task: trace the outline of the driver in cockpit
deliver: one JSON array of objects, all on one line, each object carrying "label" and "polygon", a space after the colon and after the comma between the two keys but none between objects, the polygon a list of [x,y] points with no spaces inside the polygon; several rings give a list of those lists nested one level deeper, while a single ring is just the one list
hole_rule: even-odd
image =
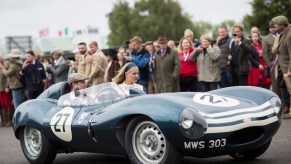
[{"label": "driver in cockpit", "polygon": [[77,105],[88,104],[91,102],[93,102],[93,99],[88,95],[84,92],[84,90],[87,86],[88,80],[89,78],[86,76],[82,74],[78,73],[73,73],[69,75],[68,80],[68,84],[69,84],[71,88],[71,92],[60,97],[59,101],[59,105]]}]

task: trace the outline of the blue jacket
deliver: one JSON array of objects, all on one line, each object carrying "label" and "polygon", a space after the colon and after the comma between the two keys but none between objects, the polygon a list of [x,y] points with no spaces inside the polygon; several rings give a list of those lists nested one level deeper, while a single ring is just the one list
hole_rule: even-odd
[{"label": "blue jacket", "polygon": [[150,55],[148,51],[144,48],[141,49],[143,50],[137,51],[133,51],[132,54],[132,62],[138,66],[139,70],[139,80],[143,80],[148,81],[149,79],[149,67]]}]

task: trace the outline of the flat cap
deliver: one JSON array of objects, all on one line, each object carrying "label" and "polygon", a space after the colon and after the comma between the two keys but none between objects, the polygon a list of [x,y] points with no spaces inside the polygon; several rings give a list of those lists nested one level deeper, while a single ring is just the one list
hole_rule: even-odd
[{"label": "flat cap", "polygon": [[68,83],[71,84],[71,83],[81,81],[90,79],[87,77],[87,76],[80,73],[73,73],[69,75],[68,79]]},{"label": "flat cap", "polygon": [[153,42],[152,41],[148,41],[144,43],[144,46],[149,45],[153,45]]},{"label": "flat cap", "polygon": [[275,23],[273,24],[286,25],[288,26],[289,24],[287,17],[280,15],[282,16],[277,16],[273,18],[272,17],[272,21]]},{"label": "flat cap", "polygon": [[273,27],[275,24],[272,20],[269,22],[269,27]]},{"label": "flat cap", "polygon": [[55,55],[62,56],[63,54],[63,50],[59,49],[61,48],[57,48],[53,50],[52,49],[51,55],[57,54]]}]

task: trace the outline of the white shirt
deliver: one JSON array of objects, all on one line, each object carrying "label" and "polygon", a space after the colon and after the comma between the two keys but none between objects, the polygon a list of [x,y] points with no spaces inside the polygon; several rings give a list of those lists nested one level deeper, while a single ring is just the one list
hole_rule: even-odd
[{"label": "white shirt", "polygon": [[143,86],[135,83],[131,85],[125,84],[125,82],[124,82],[120,84],[119,83],[119,87],[128,95],[130,95],[129,90],[130,89],[138,89],[143,91]]}]

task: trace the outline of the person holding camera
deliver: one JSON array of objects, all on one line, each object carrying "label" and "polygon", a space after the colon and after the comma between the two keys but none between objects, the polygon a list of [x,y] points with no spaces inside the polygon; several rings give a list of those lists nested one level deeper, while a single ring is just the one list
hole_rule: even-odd
[{"label": "person holding camera", "polygon": [[230,42],[231,58],[230,56],[231,61],[231,65],[233,72],[232,77],[232,85],[235,86],[247,86],[248,84],[248,76],[250,72],[250,60],[252,48],[251,47],[250,40],[244,38],[243,33],[243,29],[241,25],[234,25],[233,28],[233,36],[231,44]]},{"label": "person holding camera", "polygon": [[212,45],[212,39],[209,35],[205,34],[200,37],[201,43],[201,45],[193,51],[195,52],[190,55],[191,60],[192,59],[196,59],[197,60],[198,70],[198,81],[201,82],[202,91],[205,92],[217,89],[218,88],[218,84],[220,80],[219,57],[220,59],[221,52],[218,46],[214,45]]}]

